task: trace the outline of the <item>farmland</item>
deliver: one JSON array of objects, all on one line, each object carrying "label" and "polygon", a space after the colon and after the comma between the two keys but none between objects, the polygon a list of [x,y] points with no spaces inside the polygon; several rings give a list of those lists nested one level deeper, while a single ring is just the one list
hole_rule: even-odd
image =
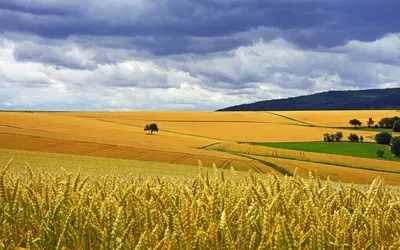
[{"label": "farmland", "polygon": [[[370,116],[377,120],[383,117],[397,115],[398,111],[368,111],[324,112],[309,111],[305,112],[98,112],[0,112],[0,148],[8,150],[20,150],[45,153],[50,153],[137,161],[172,164],[183,166],[197,166],[199,159],[206,168],[215,164],[217,168],[228,169],[232,166],[237,170],[250,170],[260,174],[273,172],[279,175],[293,173],[294,169],[289,169],[285,173],[276,170],[287,168],[285,161],[290,160],[297,165],[312,171],[318,168],[327,169],[326,174],[334,167],[339,169],[333,173],[337,180],[369,183],[377,176],[383,174],[396,175],[400,173],[400,162],[389,162],[384,159],[397,160],[386,150],[385,159],[377,158],[373,151],[381,146],[374,144],[372,139],[378,131],[362,131],[356,132],[365,137],[365,141],[370,143],[358,144],[343,143],[337,144],[324,144],[320,142],[324,133],[336,133],[340,125],[345,138],[355,131],[347,124],[349,119],[357,117],[364,121]],[[349,178],[348,172],[356,169],[369,170],[370,178]],[[150,135],[143,131],[144,124],[155,122],[160,128],[160,132]],[[396,176],[391,176],[389,183],[397,182]],[[269,157],[269,161],[257,159],[257,157]],[[247,143],[265,143],[264,146]],[[314,149],[310,149],[308,145],[314,145]]]},{"label": "farmland", "polygon": [[[399,237],[400,213],[399,201],[400,163],[384,146],[373,143],[372,137],[380,131],[356,131],[366,138],[364,143],[336,142],[322,142],[324,133],[335,133],[340,129],[346,137],[355,130],[334,119],[354,118],[356,114],[331,113],[332,124],[320,120],[321,113],[312,112],[298,117],[292,113],[248,112],[229,113],[201,112],[0,112],[0,218],[4,226],[0,228],[0,248],[11,249],[315,249],[398,249],[400,245]],[[144,131],[143,126],[155,122],[161,129],[152,135]],[[371,113],[387,116],[397,115],[396,111],[375,111]],[[385,159],[376,158],[375,149],[385,149]]]}]

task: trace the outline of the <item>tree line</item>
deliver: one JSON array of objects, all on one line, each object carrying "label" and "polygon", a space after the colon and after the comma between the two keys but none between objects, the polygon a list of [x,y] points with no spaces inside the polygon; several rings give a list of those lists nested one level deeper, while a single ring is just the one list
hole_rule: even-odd
[{"label": "tree line", "polygon": [[[372,118],[370,118],[367,120],[367,124],[368,128],[370,128],[375,124],[374,128],[386,128],[391,129],[395,132],[400,132],[400,117],[396,116],[392,117],[388,117],[382,118],[376,125],[375,122]],[[360,120],[356,119],[351,119],[348,123],[356,128],[359,127],[361,127],[362,123]]]}]

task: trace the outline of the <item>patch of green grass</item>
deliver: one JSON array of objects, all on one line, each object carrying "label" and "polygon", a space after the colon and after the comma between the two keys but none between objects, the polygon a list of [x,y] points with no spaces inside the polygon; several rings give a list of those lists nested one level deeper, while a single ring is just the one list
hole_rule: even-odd
[{"label": "patch of green grass", "polygon": [[[399,161],[400,159],[391,154],[390,150],[387,146],[374,143],[362,143],[340,142],[289,142],[285,143],[252,143],[252,144],[284,149],[296,150],[301,151],[321,153],[350,156],[366,158],[377,159],[383,160],[382,159],[394,161]],[[383,158],[377,156],[376,151],[380,149],[385,152]]]}]

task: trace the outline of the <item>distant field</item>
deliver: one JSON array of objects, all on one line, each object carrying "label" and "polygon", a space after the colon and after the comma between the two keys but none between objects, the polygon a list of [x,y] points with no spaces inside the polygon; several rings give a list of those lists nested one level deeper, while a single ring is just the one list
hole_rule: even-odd
[{"label": "distant field", "polygon": [[[377,122],[381,117],[399,115],[397,111],[302,111],[297,112],[0,112],[0,149],[17,150],[63,154],[67,157],[72,155],[109,158],[154,163],[156,168],[161,163],[183,166],[196,166],[200,159],[205,167],[211,167],[214,162],[219,169],[228,169],[233,165],[237,171],[252,171],[260,173],[274,172],[280,175],[286,172],[278,170],[285,167],[285,160],[277,163],[256,159],[252,156],[262,156],[301,161],[311,170],[313,165],[305,163],[325,164],[340,167],[364,169],[395,174],[400,172],[400,162],[374,159],[377,145],[358,144],[352,148],[327,148],[316,151],[319,146],[309,146],[303,149],[297,147],[306,142],[321,141],[324,133],[334,133],[341,130],[345,137],[354,132],[348,124],[348,119],[355,118],[363,121],[371,117]],[[144,125],[155,122],[161,131],[151,136],[143,130]],[[357,134],[364,136],[366,142],[371,142],[378,130],[360,130]],[[276,146],[269,147],[245,144],[237,144],[240,142],[272,143]],[[277,147],[275,143],[287,144],[289,142],[293,143],[293,150]],[[337,180],[348,180],[345,169],[342,175],[337,171]],[[353,156],[368,158],[348,157],[350,151]],[[387,152],[385,157],[391,157]],[[5,156],[2,161],[8,160]],[[279,167],[274,169],[275,164]]]},{"label": "distant field", "polygon": [[[302,164],[305,168],[309,162],[325,164],[342,167],[343,178],[347,178],[346,173],[349,169],[353,168],[377,171],[375,172],[370,172],[372,180],[381,173],[392,173],[400,177],[400,161],[393,161],[372,159],[332,154],[309,152],[286,149],[282,149],[264,146],[239,143],[222,143],[220,144],[216,144],[208,148],[208,150],[223,152],[230,152],[236,154],[245,155],[249,157],[259,156],[273,158],[296,160],[299,161],[298,164]],[[285,167],[285,165],[280,165],[281,167]],[[312,170],[312,168],[308,170]]]},{"label": "distant field", "polygon": [[359,119],[363,124],[363,126],[367,126],[366,122],[371,118],[375,121],[374,125],[378,123],[381,118],[387,117],[400,116],[400,111],[392,110],[354,110],[350,111],[287,111],[275,112],[275,113],[290,117],[294,119],[320,126],[335,127],[350,127],[349,120],[352,119]]},{"label": "distant field", "polygon": [[[383,159],[395,161],[399,161],[400,159],[392,155],[391,151],[387,146],[374,143],[362,143],[340,142],[341,143],[333,142],[287,142],[285,143],[256,143],[253,145],[258,145],[271,147],[276,148],[296,150],[301,151],[322,153],[340,155],[359,157],[375,159],[381,160]],[[377,157],[376,152],[378,150],[383,150],[385,153],[383,158]]]}]

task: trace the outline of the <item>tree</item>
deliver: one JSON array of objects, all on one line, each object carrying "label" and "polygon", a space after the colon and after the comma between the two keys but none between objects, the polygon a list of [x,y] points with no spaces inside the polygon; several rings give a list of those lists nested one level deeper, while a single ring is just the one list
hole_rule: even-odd
[{"label": "tree", "polygon": [[333,141],[339,142],[341,141],[343,137],[343,133],[341,132],[337,132],[336,134],[332,134],[326,133],[322,136],[324,136],[324,142],[335,142]]},{"label": "tree", "polygon": [[379,149],[376,151],[377,156],[381,158],[383,158],[385,152],[383,150]]},{"label": "tree", "polygon": [[393,126],[393,131],[396,132],[400,132],[400,121],[396,121]]},{"label": "tree", "polygon": [[376,134],[375,139],[375,141],[379,144],[391,145],[390,144],[392,138],[392,135],[388,132],[383,132]]},{"label": "tree", "polygon": [[158,132],[159,130],[158,126],[156,125],[158,124],[153,123],[149,125],[148,123],[144,128],[144,131],[150,131],[151,134],[153,134],[153,132]]},{"label": "tree", "polygon": [[335,135],[335,139],[338,143],[339,142],[341,141],[343,137],[343,133],[341,132],[337,132]]},{"label": "tree", "polygon": [[361,143],[363,143],[364,137],[362,136],[361,135],[359,139]]},{"label": "tree", "polygon": [[391,152],[397,156],[400,156],[400,136],[396,136],[398,137],[393,137],[391,140]]},{"label": "tree", "polygon": [[356,128],[357,126],[361,126],[362,124],[362,122],[357,119],[352,119],[348,122]]},{"label": "tree", "polygon": [[351,133],[348,138],[349,141],[352,142],[358,142],[359,140],[359,138],[357,134],[355,134]]},{"label": "tree", "polygon": [[393,127],[395,123],[396,122],[400,121],[400,117],[395,116],[393,117],[386,117],[381,119],[379,123],[380,127],[385,128],[393,128]]},{"label": "tree", "polygon": [[324,142],[331,142],[332,141],[329,133],[326,133],[322,136],[324,136]]},{"label": "tree", "polygon": [[369,118],[367,122],[368,128],[370,128],[374,123],[373,119],[371,118]]}]

